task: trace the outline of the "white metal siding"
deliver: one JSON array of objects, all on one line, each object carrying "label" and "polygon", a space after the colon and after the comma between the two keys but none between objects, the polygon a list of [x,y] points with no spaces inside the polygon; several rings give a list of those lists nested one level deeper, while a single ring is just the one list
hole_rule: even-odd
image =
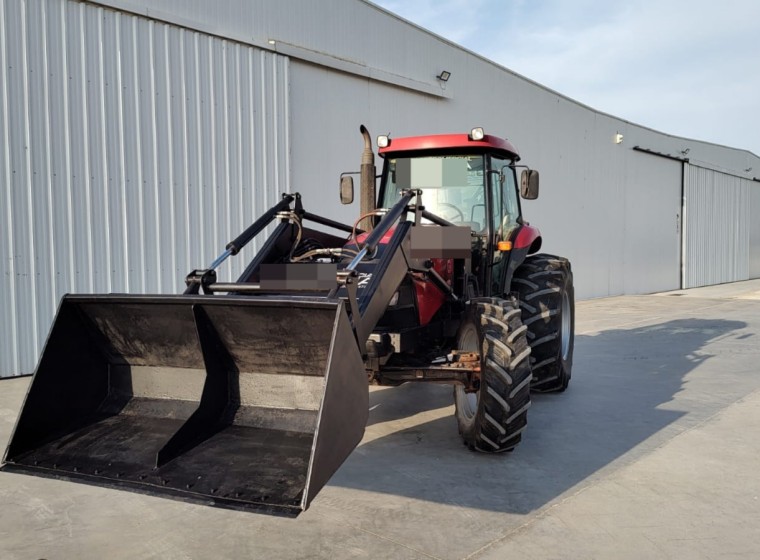
[{"label": "white metal siding", "polygon": [[[183,28],[70,0],[4,0],[0,5],[0,245],[0,376],[32,372],[59,300],[63,293],[179,293],[188,270],[205,266],[256,216],[276,202],[280,192],[289,191],[289,62],[287,57]],[[236,278],[255,249],[251,247],[219,269],[221,278]]]},{"label": "white metal siding", "polygon": [[685,288],[690,288],[749,279],[750,245],[750,195],[751,181],[709,169],[689,165],[685,190]]}]

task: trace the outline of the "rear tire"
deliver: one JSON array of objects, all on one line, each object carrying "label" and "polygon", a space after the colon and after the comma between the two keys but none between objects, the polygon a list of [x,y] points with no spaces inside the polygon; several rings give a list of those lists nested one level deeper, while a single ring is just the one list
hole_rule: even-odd
[{"label": "rear tire", "polygon": [[468,303],[468,309],[457,336],[459,351],[479,352],[481,356],[481,369],[479,385],[476,393],[466,393],[463,386],[454,386],[455,412],[460,433],[466,446],[473,450],[492,453],[512,450],[521,441],[521,434],[527,423],[527,410],[530,405],[530,393],[531,371],[529,363],[530,348],[526,336],[527,329],[522,325],[520,309],[515,299],[477,298]]},{"label": "rear tire", "polygon": [[571,378],[574,343],[574,298],[573,277],[569,261],[564,258],[546,254],[540,254],[526,258],[524,263],[516,270],[513,280],[513,288],[519,295],[523,323],[528,329],[528,338],[531,349],[531,362],[533,377],[531,388],[539,392],[562,392],[567,388]]}]

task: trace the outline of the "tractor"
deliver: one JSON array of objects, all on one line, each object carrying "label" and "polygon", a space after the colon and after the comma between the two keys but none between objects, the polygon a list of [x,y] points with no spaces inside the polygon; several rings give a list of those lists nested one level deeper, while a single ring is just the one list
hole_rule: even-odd
[{"label": "tractor", "polygon": [[[523,219],[520,200],[538,197],[538,172],[519,165],[519,154],[510,142],[474,128],[468,133],[377,139],[378,151],[383,161],[378,181],[369,131],[362,125],[361,212],[352,225],[307,212],[299,193],[288,193],[231,242],[209,267],[189,272],[181,295],[64,295],[7,449],[2,470],[90,483],[232,508],[295,516],[307,506],[362,439],[368,416],[368,384],[389,385],[416,382],[452,384],[457,426],[465,445],[475,452],[494,453],[514,450],[524,433],[532,391],[562,392],[571,379],[574,336],[574,296],[571,266],[566,258],[540,253],[541,232]],[[268,235],[237,281],[219,281],[215,269],[267,228]],[[354,202],[353,173],[343,173],[340,182],[340,202]]]}]

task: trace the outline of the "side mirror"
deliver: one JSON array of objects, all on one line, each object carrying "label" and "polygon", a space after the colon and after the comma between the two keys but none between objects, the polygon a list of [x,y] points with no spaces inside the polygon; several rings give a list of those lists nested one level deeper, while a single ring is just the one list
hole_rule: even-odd
[{"label": "side mirror", "polygon": [[539,172],[536,170],[530,170],[526,169],[522,171],[521,175],[520,194],[523,199],[533,200],[538,198],[539,190]]},{"label": "side mirror", "polygon": [[340,180],[340,199],[341,203],[345,205],[353,203],[354,197],[354,189],[353,178],[349,175],[341,175]]}]

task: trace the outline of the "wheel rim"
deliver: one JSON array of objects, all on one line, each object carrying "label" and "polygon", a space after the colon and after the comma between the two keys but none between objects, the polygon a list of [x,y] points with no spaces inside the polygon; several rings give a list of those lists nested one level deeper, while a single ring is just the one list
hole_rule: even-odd
[{"label": "wheel rim", "polygon": [[572,333],[570,300],[567,291],[562,291],[561,316],[561,355],[563,360],[567,360],[570,350],[570,342]]},{"label": "wheel rim", "polygon": [[[479,400],[479,391],[468,393],[465,392],[464,387],[457,385],[456,390],[458,396],[458,400],[461,405],[461,413],[468,419],[473,418],[477,412]],[[480,352],[480,344],[477,330],[474,324],[469,324],[463,331],[459,338],[457,346],[459,351],[468,352]]]}]

